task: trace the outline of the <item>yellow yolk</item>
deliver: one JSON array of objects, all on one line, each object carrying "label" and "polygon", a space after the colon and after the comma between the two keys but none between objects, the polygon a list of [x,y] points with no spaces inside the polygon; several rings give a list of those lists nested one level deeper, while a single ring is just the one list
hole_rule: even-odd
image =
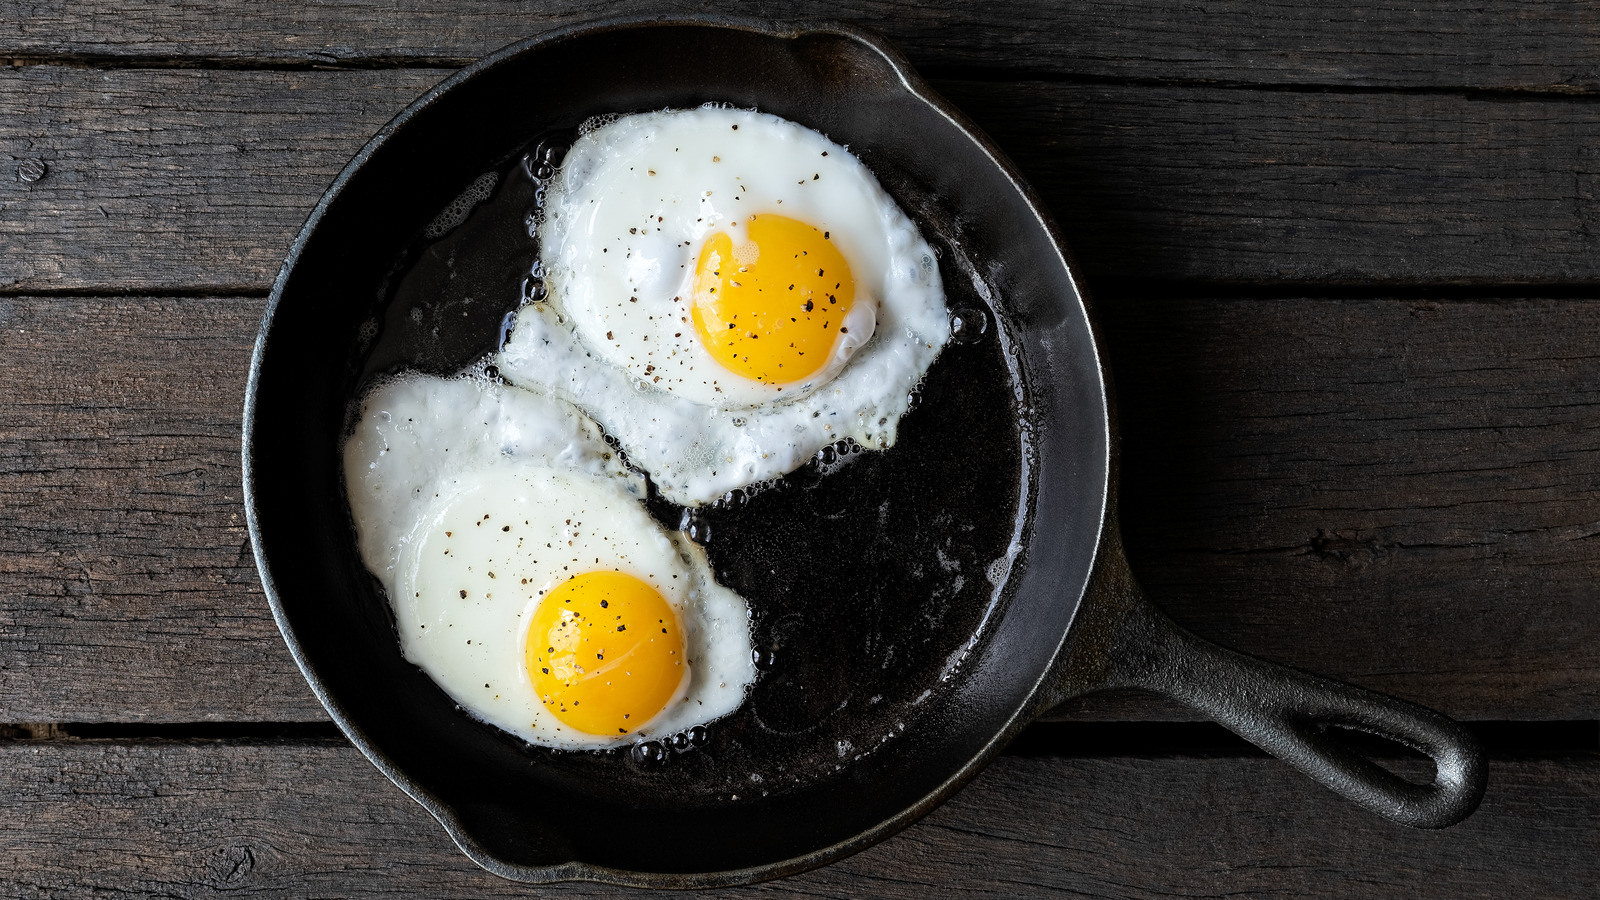
[{"label": "yellow yolk", "polygon": [[657,715],[672,699],[686,675],[685,641],[675,612],[654,588],[637,578],[620,572],[598,571],[577,575],[551,590],[538,606],[527,635],[526,662],[533,688],[547,709],[565,725],[585,733],[599,735],[628,734]]},{"label": "yellow yolk", "polygon": [[704,346],[723,367],[751,379],[777,385],[800,381],[820,370],[828,360],[856,293],[849,267],[827,233],[802,222],[781,215],[763,214],[749,217],[746,242],[736,245],[725,231],[710,235],[703,246],[696,266],[691,318]]}]

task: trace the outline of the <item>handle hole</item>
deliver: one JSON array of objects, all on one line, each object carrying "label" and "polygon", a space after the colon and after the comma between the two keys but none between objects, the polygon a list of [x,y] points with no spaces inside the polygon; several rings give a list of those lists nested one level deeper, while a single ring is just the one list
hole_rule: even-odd
[{"label": "handle hole", "polygon": [[1432,758],[1411,746],[1387,736],[1370,732],[1350,725],[1331,723],[1320,726],[1320,731],[1352,752],[1357,754],[1405,781],[1422,786],[1432,784],[1437,776],[1436,766]]}]

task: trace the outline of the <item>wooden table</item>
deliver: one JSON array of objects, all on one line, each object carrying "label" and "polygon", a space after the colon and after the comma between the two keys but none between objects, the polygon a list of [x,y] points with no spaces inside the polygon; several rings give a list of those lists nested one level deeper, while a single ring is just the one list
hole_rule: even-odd
[{"label": "wooden table", "polygon": [[[1036,728],[953,801],[898,837],[829,868],[729,896],[891,896],[1589,898],[1600,896],[1600,68],[1600,4],[1487,1],[1464,11],[1437,0],[1359,8],[1310,0],[1116,1],[1097,4],[834,1],[808,8],[882,30],[1013,155],[1061,220],[1100,312],[1125,424],[1125,527],[1135,570],[1177,619],[1215,641],[1415,700],[1474,723],[1492,749],[1491,787],[1477,816],[1443,833],[1412,832],[1359,811],[1215,728],[1146,698],[1099,698]],[[629,893],[586,884],[532,890],[479,872],[438,827],[342,740],[293,667],[259,589],[239,504],[239,416],[247,357],[269,284],[291,237],[335,172],[376,128],[451,70],[514,39],[619,8],[600,2],[337,0],[305,6],[222,0],[127,0],[117,5],[0,0],[0,161],[0,723],[0,817],[0,895],[8,897],[611,897]],[[751,3],[750,13],[799,15],[799,4]]]}]

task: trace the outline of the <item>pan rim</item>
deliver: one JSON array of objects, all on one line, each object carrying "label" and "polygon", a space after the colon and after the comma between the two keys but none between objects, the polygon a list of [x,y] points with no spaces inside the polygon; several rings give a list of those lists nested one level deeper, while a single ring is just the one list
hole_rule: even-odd
[{"label": "pan rim", "polygon": [[1031,188],[1004,154],[960,112],[936,93],[888,41],[858,26],[836,22],[802,22],[727,15],[624,15],[572,23],[508,45],[444,79],[423,93],[373,135],[342,169],[307,216],[274,280],[252,351],[245,394],[242,435],[242,496],[254,560],[275,622],[299,671],[343,734],[380,772],[432,815],[466,856],[493,875],[526,883],[584,881],[631,887],[693,889],[740,885],[785,876],[825,865],[879,842],[921,818],[973,778],[1041,711],[1035,707],[1062,666],[1063,650],[1089,592],[1088,577],[1072,602],[1073,608],[1048,661],[1004,725],[954,773],[914,803],[881,822],[842,841],[783,860],[743,868],[701,873],[648,872],[622,869],[575,860],[548,866],[531,866],[505,861],[478,840],[451,806],[415,781],[368,738],[338,699],[327,688],[294,630],[263,551],[252,457],[260,377],[272,327],[288,280],[326,213],[354,177],[394,134],[451,89],[517,57],[567,41],[611,31],[637,28],[704,27],[745,31],[787,40],[816,35],[835,35],[850,39],[879,55],[894,73],[904,91],[939,115],[977,148],[1004,177],[1049,239],[1061,270],[1075,293],[1093,357],[1086,366],[1097,375],[1101,452],[1107,463],[1101,473],[1094,540],[1086,572],[1093,572],[1103,550],[1112,486],[1112,427],[1109,386],[1088,303],[1058,229]]}]

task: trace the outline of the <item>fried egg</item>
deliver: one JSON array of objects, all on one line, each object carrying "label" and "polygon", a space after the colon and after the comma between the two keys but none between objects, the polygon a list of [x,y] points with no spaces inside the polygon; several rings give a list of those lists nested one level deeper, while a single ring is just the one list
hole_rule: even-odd
[{"label": "fried egg", "polygon": [[642,479],[625,469],[593,423],[561,400],[475,378],[408,375],[379,384],[364,397],[355,429],[343,447],[346,486],[363,560],[387,590],[403,654],[471,714],[533,744],[568,749],[613,747],[684,732],[737,709],[754,677],[747,603],[715,582],[702,548],[652,519],[641,502]]},{"label": "fried egg", "polygon": [[538,237],[548,299],[523,306],[496,363],[513,383],[539,386],[575,403],[604,426],[667,499],[685,506],[708,502],[735,488],[779,477],[843,438],[873,449],[892,445],[911,393],[950,336],[936,255],[860,160],[816,131],[768,114],[709,106],[623,117],[582,134],[567,154],[548,189]]}]

